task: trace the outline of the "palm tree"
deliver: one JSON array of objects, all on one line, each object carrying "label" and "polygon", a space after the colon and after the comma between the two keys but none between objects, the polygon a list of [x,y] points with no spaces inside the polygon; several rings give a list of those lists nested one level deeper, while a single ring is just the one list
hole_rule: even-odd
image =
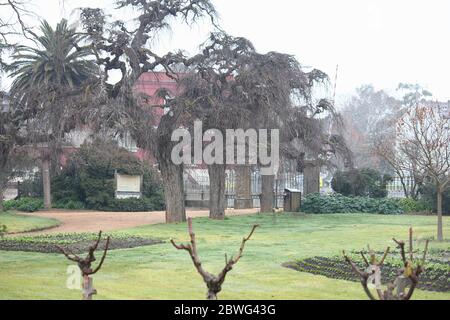
[{"label": "palm tree", "polygon": [[[50,175],[49,171],[51,155],[55,153],[50,146],[56,146],[71,128],[68,124],[68,108],[64,102],[67,101],[68,92],[72,92],[83,87],[98,74],[98,67],[93,61],[88,59],[92,54],[91,50],[82,46],[84,37],[68,26],[67,20],[63,19],[57,25],[56,29],[52,28],[47,21],[43,21],[40,28],[41,35],[31,34],[36,47],[26,46],[18,46],[15,53],[12,57],[14,61],[8,68],[10,75],[14,79],[11,87],[10,94],[21,107],[33,114],[34,125],[38,127],[40,134],[45,140],[45,152],[41,153],[44,194],[44,202],[46,209],[51,207]],[[76,109],[69,114],[76,113]]]},{"label": "palm tree", "polygon": [[92,78],[96,73],[98,69],[97,65],[93,61],[86,59],[92,55],[92,51],[86,47],[80,47],[80,43],[84,40],[83,36],[79,34],[73,29],[68,26],[67,20],[63,19],[57,26],[55,30],[49,25],[47,21],[43,21],[40,30],[43,35],[40,36],[33,34],[34,39],[39,48],[27,46],[18,46],[16,50],[17,52],[13,57],[14,61],[8,69],[11,70],[10,77],[15,78],[11,88],[12,92],[23,92],[38,88],[40,89],[55,85],[73,88],[81,86],[84,82]]}]

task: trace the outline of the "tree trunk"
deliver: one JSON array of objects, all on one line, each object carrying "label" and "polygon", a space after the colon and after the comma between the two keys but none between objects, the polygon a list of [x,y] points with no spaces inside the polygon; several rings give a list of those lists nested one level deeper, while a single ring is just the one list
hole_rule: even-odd
[{"label": "tree trunk", "polygon": [[44,208],[47,210],[51,209],[51,192],[50,171],[50,160],[46,157],[42,159],[42,171],[43,183],[44,203]]},{"label": "tree trunk", "polygon": [[399,177],[403,190],[404,194],[406,198],[410,198],[412,195],[412,191],[411,194],[408,190],[408,186],[407,188],[405,180],[401,173],[397,172],[397,176]]},{"label": "tree trunk", "polygon": [[83,277],[82,300],[92,300],[92,296],[96,294],[97,294],[97,292],[95,288],[93,288],[93,279],[87,275],[84,275]]},{"label": "tree trunk", "polygon": [[218,300],[217,295],[217,293],[213,291],[209,290],[208,289],[207,296],[207,300],[215,301]]},{"label": "tree trunk", "polygon": [[170,160],[159,159],[159,165],[163,182],[166,205],[166,223],[172,223],[185,222],[186,220],[185,197],[183,175],[183,166],[173,164]]},{"label": "tree trunk", "polygon": [[320,166],[319,166],[313,162],[309,163],[305,163],[304,173],[304,184],[303,191],[305,196],[309,195],[310,194],[319,193],[320,191]]},{"label": "tree trunk", "polygon": [[239,165],[235,167],[236,176],[235,174],[235,185],[236,183],[235,190],[236,195],[235,204],[235,209],[246,209],[253,208],[253,203],[251,191],[251,166],[245,165]]},{"label": "tree trunk", "polygon": [[262,175],[261,178],[262,191],[261,195],[260,206],[260,211],[263,213],[268,213],[272,212],[273,208],[274,198],[274,182],[275,176],[273,175],[267,176],[269,175]]},{"label": "tree trunk", "polygon": [[225,216],[225,174],[226,166],[223,164],[216,164],[208,166],[208,170],[210,182],[210,218],[217,220],[223,220]]},{"label": "tree trunk", "polygon": [[166,207],[166,223],[171,223],[186,222],[185,196],[183,174],[184,169],[183,165],[177,165],[172,162],[172,150],[175,145],[171,140],[172,133],[177,128],[178,120],[183,111],[183,108],[175,108],[174,110],[166,114],[161,119],[156,134],[157,134],[156,147],[153,151],[156,155],[161,173],[165,193]]},{"label": "tree trunk", "polygon": [[0,188],[0,212],[3,212],[4,210],[3,202],[4,198],[3,193],[4,192],[3,188]]},{"label": "tree trunk", "polygon": [[437,237],[439,242],[443,241],[443,228],[442,209],[442,191],[440,187],[438,187],[437,190],[437,219],[438,217],[437,228],[438,228]]}]

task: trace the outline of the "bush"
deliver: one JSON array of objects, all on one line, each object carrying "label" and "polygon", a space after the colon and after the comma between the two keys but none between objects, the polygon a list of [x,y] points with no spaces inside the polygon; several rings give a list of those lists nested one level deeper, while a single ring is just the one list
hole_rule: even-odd
[{"label": "bush", "polygon": [[42,198],[43,196],[43,191],[42,176],[41,172],[37,172],[32,174],[27,178],[18,184],[18,191],[19,197],[38,198]]},{"label": "bush", "polygon": [[[428,202],[434,212],[437,212],[437,195],[436,188],[437,187],[432,184],[424,184],[426,185],[422,186],[420,192],[424,201]],[[442,201],[443,209],[442,207],[443,213],[443,215],[450,215],[450,187],[449,187],[444,191]]]},{"label": "bush", "polygon": [[[141,211],[160,210],[164,209],[164,198],[158,173],[150,168],[147,164],[136,158],[133,154],[111,142],[97,141],[92,144],[85,144],[76,152],[71,155],[67,166],[52,182],[53,198],[60,208],[90,209],[108,211]],[[142,192],[144,199],[137,201],[133,199],[124,201],[115,199],[115,172],[132,175],[143,175],[143,187]]]},{"label": "bush", "polygon": [[302,205],[301,211],[307,213],[321,214],[340,213],[367,213],[390,214],[401,214],[405,212],[399,202],[394,199],[383,198],[381,199],[377,199],[366,197],[348,197],[338,194],[329,195],[314,194],[307,196]]},{"label": "bush", "polygon": [[146,198],[138,199],[134,198],[124,199],[115,199],[110,202],[107,208],[103,208],[107,211],[120,212],[136,212],[155,211],[162,210],[162,207],[158,197],[154,198]]},{"label": "bush", "polygon": [[388,182],[392,181],[392,177],[388,175],[382,175],[379,171],[371,169],[355,169],[347,171],[337,171],[334,176],[331,183],[332,189],[336,192],[345,196],[357,196],[377,198],[382,198],[386,197],[388,193],[386,188]]},{"label": "bush", "polygon": [[405,213],[420,212],[428,211],[432,211],[433,208],[431,203],[427,201],[421,200],[417,200],[410,198],[404,198],[398,200],[400,205],[401,205]]},{"label": "bush", "polygon": [[53,204],[53,208],[59,209],[76,210],[81,210],[85,209],[85,204],[79,201],[69,200],[68,202],[62,201],[54,202]]},{"label": "bush", "polygon": [[34,212],[39,210],[43,208],[44,207],[43,200],[38,198],[32,198],[25,197],[15,200],[9,200],[4,202],[4,208],[7,210],[16,210],[26,212]]}]

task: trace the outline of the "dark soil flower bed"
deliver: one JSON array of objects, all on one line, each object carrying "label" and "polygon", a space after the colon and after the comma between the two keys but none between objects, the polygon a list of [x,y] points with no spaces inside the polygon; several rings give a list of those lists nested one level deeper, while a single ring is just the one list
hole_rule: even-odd
[{"label": "dark soil flower bed", "polygon": [[[359,282],[360,280],[351,269],[351,267],[340,257],[314,257],[291,262],[283,264],[284,267],[290,268],[301,272],[305,272],[330,278],[350,281]],[[447,255],[444,253],[436,253],[427,263],[425,272],[421,275],[418,288],[423,290],[441,292],[450,292],[450,260],[441,258]],[[395,276],[399,269],[399,261],[391,260],[386,263],[382,270],[382,278],[383,284],[393,282]],[[358,265],[363,269],[363,264],[359,261]]]},{"label": "dark soil flower bed", "polygon": [[[77,254],[87,252],[89,247],[96,240],[97,234],[79,233],[81,234],[61,234],[18,237],[12,237],[0,239],[0,250],[9,251],[37,252],[42,253],[60,253],[56,246],[59,245],[64,247]],[[163,243],[162,240],[145,238],[121,234],[119,235],[111,235],[111,240],[109,246],[110,250],[123,249],[159,244]],[[103,250],[106,242],[107,235],[103,235],[98,249]]]}]

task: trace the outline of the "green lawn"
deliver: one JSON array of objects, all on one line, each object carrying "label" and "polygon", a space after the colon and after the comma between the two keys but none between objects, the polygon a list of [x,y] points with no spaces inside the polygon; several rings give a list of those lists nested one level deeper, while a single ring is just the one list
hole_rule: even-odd
[{"label": "green lawn", "polygon": [[[243,235],[247,234],[253,224],[261,225],[247,246],[242,259],[228,275],[219,299],[366,299],[360,284],[303,273],[281,267],[282,263],[296,259],[318,255],[329,256],[340,254],[341,250],[361,249],[369,244],[376,249],[382,250],[393,243],[390,239],[394,236],[406,240],[409,226],[413,226],[418,238],[433,237],[436,230],[434,217],[410,216],[389,216],[360,214],[312,215],[303,216],[281,215],[274,220],[272,215],[256,215],[229,218],[225,221],[210,221],[204,218],[194,220],[194,226],[197,236],[200,256],[206,269],[211,272],[218,272],[224,264],[224,253],[232,254],[237,251]],[[176,251],[168,241],[164,244],[110,252],[103,268],[94,278],[94,285],[99,293],[95,299],[205,299],[205,286],[194,268],[186,251]],[[66,269],[69,263],[63,256],[54,254],[36,254],[0,251],[0,299],[79,299],[81,292],[66,289]],[[187,241],[186,224],[147,226],[126,230],[129,234],[162,238],[168,240],[173,237],[179,241]],[[450,299],[450,293],[437,293],[417,290],[414,299]],[[439,243],[431,242],[431,248],[450,249],[450,242]],[[445,234],[450,238],[450,218],[445,218]]]},{"label": "green lawn", "polygon": [[39,217],[35,217],[24,215],[19,214],[12,212],[0,212],[0,225],[7,225],[7,233],[12,233],[25,232],[44,229],[57,226],[60,222],[55,219]]}]

